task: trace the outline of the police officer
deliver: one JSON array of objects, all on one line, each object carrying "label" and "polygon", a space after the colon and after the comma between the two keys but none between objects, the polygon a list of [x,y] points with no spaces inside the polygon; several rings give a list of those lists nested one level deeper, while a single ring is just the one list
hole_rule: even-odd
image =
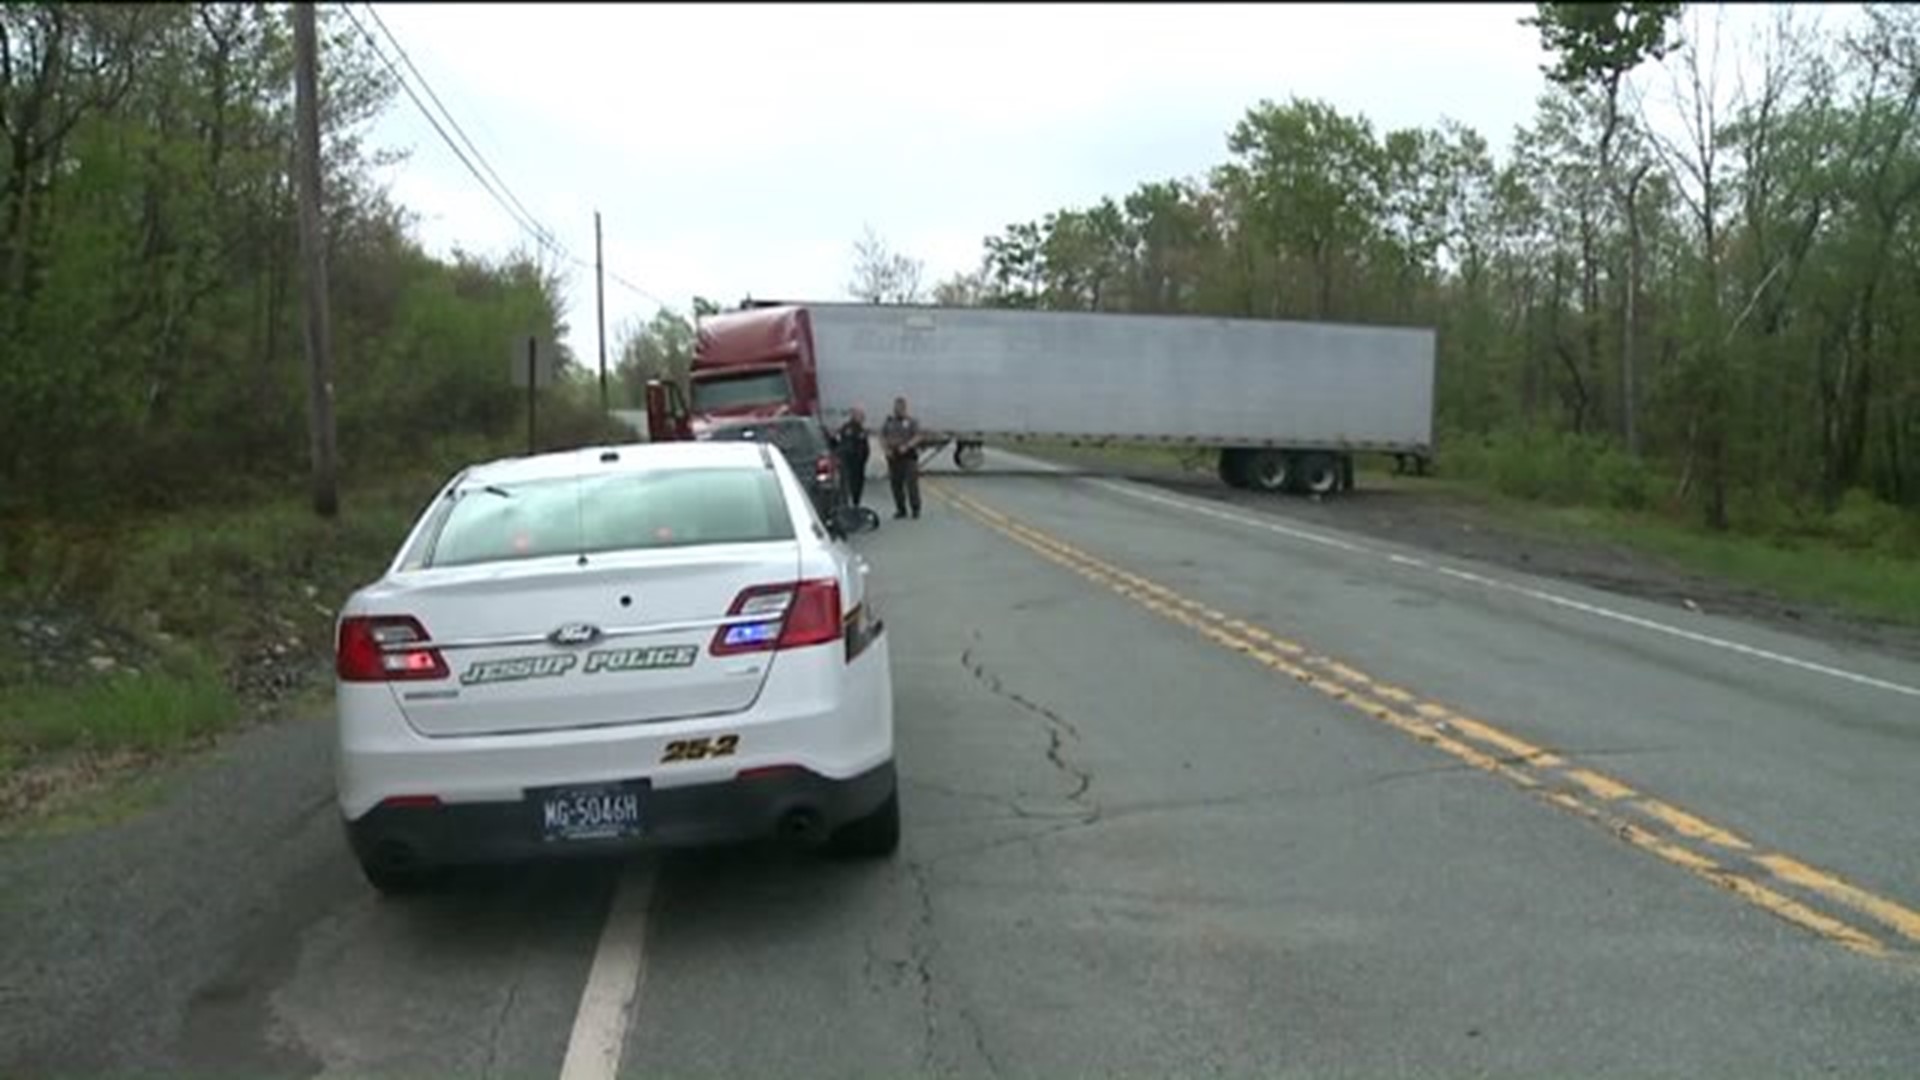
[{"label": "police officer", "polygon": [[856,405],[850,412],[849,418],[837,431],[835,437],[835,449],[847,481],[850,503],[855,507],[861,506],[867,467],[871,451],[870,432],[864,426],[864,409]]},{"label": "police officer", "polygon": [[907,400],[903,397],[895,397],[892,415],[884,422],[881,434],[887,458],[889,481],[896,509],[895,520],[907,517],[910,511],[913,518],[919,518],[922,506],[918,480],[918,448],[921,437],[920,424],[909,414]]}]

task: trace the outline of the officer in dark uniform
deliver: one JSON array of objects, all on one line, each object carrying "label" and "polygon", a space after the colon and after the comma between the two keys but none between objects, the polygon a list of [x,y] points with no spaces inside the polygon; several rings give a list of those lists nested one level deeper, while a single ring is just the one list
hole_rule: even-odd
[{"label": "officer in dark uniform", "polygon": [[835,450],[847,481],[850,503],[855,507],[861,507],[867,466],[871,452],[870,433],[864,426],[864,410],[856,405],[850,412],[849,418],[837,431],[835,437]]},{"label": "officer in dark uniform", "polygon": [[892,415],[884,422],[881,434],[887,458],[889,481],[898,519],[907,517],[910,511],[913,518],[919,518],[922,506],[918,480],[918,447],[922,432],[918,421],[909,414],[907,399],[898,396],[894,401]]}]

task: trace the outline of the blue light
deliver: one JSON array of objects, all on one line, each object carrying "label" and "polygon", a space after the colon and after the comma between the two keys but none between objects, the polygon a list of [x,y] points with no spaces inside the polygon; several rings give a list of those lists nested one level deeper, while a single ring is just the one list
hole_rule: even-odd
[{"label": "blue light", "polygon": [[739,625],[729,628],[723,641],[729,646],[735,646],[759,643],[772,640],[777,636],[779,626],[777,622],[766,622],[753,624]]}]

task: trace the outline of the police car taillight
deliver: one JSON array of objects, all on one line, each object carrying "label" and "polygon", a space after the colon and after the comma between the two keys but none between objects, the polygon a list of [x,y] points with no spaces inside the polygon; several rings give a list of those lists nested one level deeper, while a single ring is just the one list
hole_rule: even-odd
[{"label": "police car taillight", "polygon": [[430,638],[418,620],[409,616],[376,616],[343,618],[339,628],[336,653],[336,672],[339,680],[349,682],[370,682],[441,679],[448,677],[449,669],[439,651],[432,648],[407,648],[411,644],[428,642]]},{"label": "police car taillight", "polygon": [[816,460],[815,473],[816,483],[823,485],[831,483],[837,471],[837,463],[832,455],[822,455]]},{"label": "police car taillight", "polygon": [[790,584],[750,588],[741,593],[730,609],[729,616],[762,616],[720,628],[711,643],[710,654],[717,656],[798,648],[841,640],[842,628],[839,585],[836,579],[819,579]]}]

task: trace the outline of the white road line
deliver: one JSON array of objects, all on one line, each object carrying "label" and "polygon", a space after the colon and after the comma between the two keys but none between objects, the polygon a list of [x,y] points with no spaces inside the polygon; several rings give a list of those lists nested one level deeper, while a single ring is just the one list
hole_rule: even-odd
[{"label": "white road line", "polygon": [[623,872],[614,893],[572,1029],[561,1071],[561,1080],[615,1080],[642,981],[644,958],[645,917],[654,881],[653,863],[634,861]]},{"label": "white road line", "polygon": [[1270,521],[1261,520],[1227,512],[1206,504],[1162,495],[1109,481],[1092,481],[1093,486],[1133,498],[1204,515],[1221,520],[1257,528],[1306,542],[1349,552],[1385,557],[1389,554],[1363,545]]},{"label": "white road line", "polygon": [[1847,670],[1696,632],[1508,581],[1439,565],[1273,522],[1223,511],[1216,507],[1108,481],[1092,481],[1093,486],[1134,499],[1154,503],[1336,549],[1382,558],[1400,565],[1427,570],[1483,587],[1513,593],[1547,604],[1764,661],[1903,696],[1920,698],[1920,688]]}]

